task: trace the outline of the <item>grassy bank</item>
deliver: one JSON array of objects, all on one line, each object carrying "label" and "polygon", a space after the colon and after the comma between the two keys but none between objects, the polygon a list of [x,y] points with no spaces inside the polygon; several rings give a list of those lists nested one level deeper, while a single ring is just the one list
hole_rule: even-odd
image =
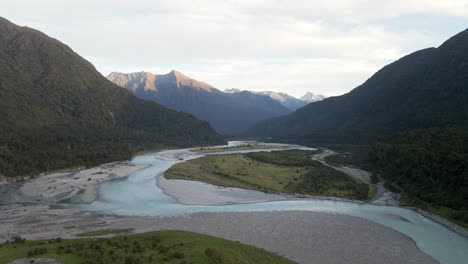
[{"label": "grassy bank", "polygon": [[255,153],[213,156],[205,157],[177,164],[166,171],[165,177],[171,179],[185,179],[201,181],[221,186],[242,188],[262,191],[269,193],[281,193],[302,194],[339,197],[351,199],[368,200],[368,185],[357,181],[343,173],[310,159],[311,151],[297,150],[288,150],[286,151],[262,152]]},{"label": "grassy bank", "polygon": [[149,233],[98,239],[92,238],[69,240],[56,239],[48,240],[24,241],[19,237],[12,242],[0,245],[0,263],[7,263],[20,258],[32,258],[47,257],[56,258],[67,264],[82,263],[123,263],[127,264],[140,263],[292,263],[291,261],[263,250],[235,242],[196,233],[180,231],[159,231]]},{"label": "grassy bank", "polygon": [[125,229],[107,229],[92,231],[88,231],[77,234],[77,236],[84,237],[101,236],[106,235],[117,234],[121,234],[130,232],[134,230],[133,228],[129,228]]},{"label": "grassy bank", "polygon": [[247,144],[245,145],[234,146],[228,147],[208,148],[203,147],[199,148],[191,149],[192,152],[203,153],[214,153],[232,151],[248,150],[265,149],[273,149],[284,148],[283,146],[267,145],[254,145]]}]

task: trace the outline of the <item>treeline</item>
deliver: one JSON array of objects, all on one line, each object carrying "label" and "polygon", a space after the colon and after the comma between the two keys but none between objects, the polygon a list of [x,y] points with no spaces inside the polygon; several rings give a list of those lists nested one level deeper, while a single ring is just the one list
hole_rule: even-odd
[{"label": "treeline", "polygon": [[294,187],[294,193],[302,193],[338,197],[342,197],[355,200],[366,200],[370,199],[369,194],[369,185],[365,183],[359,182],[344,173],[317,162],[316,166],[312,167],[307,167],[306,173]]},{"label": "treeline", "polygon": [[279,165],[288,166],[316,166],[320,165],[320,163],[311,159],[311,155],[315,152],[310,151],[296,150],[288,150],[284,151],[260,152],[245,153],[245,156],[257,160],[261,162]]},{"label": "treeline", "polygon": [[107,128],[83,127],[67,123],[66,125],[33,129],[15,130],[11,127],[0,129],[0,174],[8,177],[34,175],[44,172],[71,167],[88,167],[113,161],[130,159],[136,152],[143,150],[206,145],[224,142],[215,134],[211,133],[209,127],[205,130],[198,127],[190,132],[186,131],[183,126],[165,125],[164,130],[158,133],[147,129],[131,129],[116,126]]},{"label": "treeline", "polygon": [[296,182],[289,182],[285,189],[290,193],[297,193],[315,195],[339,197],[357,200],[369,200],[369,185],[365,183],[359,182],[348,175],[342,172],[327,166],[317,161],[311,159],[311,156],[318,151],[293,150],[286,150],[284,151],[260,152],[247,153],[245,156],[261,162],[283,166],[304,167],[304,174],[299,177]]},{"label": "treeline", "polygon": [[213,131],[208,123],[196,119],[188,114],[167,109],[155,103],[139,99],[124,89],[113,84],[104,78],[91,64],[62,43],[30,28],[18,26],[0,17],[0,174],[7,176],[32,175],[45,171],[74,166],[88,166],[109,161],[127,159],[138,150],[158,148],[200,146],[226,143],[222,137]]},{"label": "treeline", "polygon": [[371,154],[371,158],[377,169],[391,186],[402,191],[402,203],[408,205],[415,206],[435,212],[463,223],[468,224],[468,131],[463,129],[449,128],[415,130],[403,133],[381,141],[376,144]]}]

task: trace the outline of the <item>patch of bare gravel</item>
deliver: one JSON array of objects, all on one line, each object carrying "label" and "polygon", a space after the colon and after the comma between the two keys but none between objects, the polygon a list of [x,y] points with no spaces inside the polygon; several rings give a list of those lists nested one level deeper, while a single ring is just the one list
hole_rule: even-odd
[{"label": "patch of bare gravel", "polygon": [[107,180],[125,177],[130,174],[146,167],[145,165],[136,165],[125,160],[120,162],[114,162],[83,170],[68,172],[61,172],[43,175],[38,177],[32,177],[24,181],[0,185],[0,204],[24,203],[51,204],[66,200],[83,203],[89,203],[93,201],[97,198],[99,184]]},{"label": "patch of bare gravel", "polygon": [[136,233],[160,230],[184,230],[202,233],[256,246],[289,258],[300,263],[358,263],[362,264],[371,263],[386,263],[390,264],[411,263],[437,263],[434,259],[420,251],[409,237],[389,228],[363,219],[345,215],[337,214],[297,211],[284,212],[259,212],[199,213],[185,216],[169,217],[130,217],[102,216],[66,209],[52,210],[43,205],[34,205],[30,206],[0,207],[0,221],[2,225],[0,232],[0,242],[10,238],[13,234],[18,234],[29,239],[46,239],[55,237],[74,238],[76,234],[85,231],[112,228],[134,228]]},{"label": "patch of bare gravel", "polygon": [[23,259],[18,259],[14,261],[9,263],[10,264],[59,264],[63,263],[58,260],[53,258],[21,258]]}]

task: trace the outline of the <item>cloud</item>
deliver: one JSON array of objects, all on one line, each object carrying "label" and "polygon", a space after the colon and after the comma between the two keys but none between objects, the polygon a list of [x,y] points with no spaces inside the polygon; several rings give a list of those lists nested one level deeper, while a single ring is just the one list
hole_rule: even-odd
[{"label": "cloud", "polygon": [[[309,90],[330,95],[337,95],[348,91],[361,83],[382,66],[406,54],[425,47],[438,45],[445,39],[465,27],[468,15],[468,0],[439,1],[405,0],[387,1],[365,0],[317,1],[251,0],[223,1],[201,0],[163,0],[159,1],[137,0],[129,1],[111,0],[101,1],[87,0],[77,1],[51,0],[35,1],[17,0],[2,4],[2,10],[13,22],[36,28],[64,42],[93,63],[104,74],[114,71],[132,71],[141,70],[165,72],[174,68],[221,88],[265,89],[302,94]],[[445,23],[452,27],[440,29]],[[423,18],[425,24],[415,23]],[[403,26],[401,21],[409,22]]]}]

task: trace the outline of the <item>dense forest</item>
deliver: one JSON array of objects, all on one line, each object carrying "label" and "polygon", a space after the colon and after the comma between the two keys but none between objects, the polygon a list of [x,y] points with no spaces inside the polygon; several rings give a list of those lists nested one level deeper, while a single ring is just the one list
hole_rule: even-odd
[{"label": "dense forest", "polygon": [[415,206],[441,214],[460,222],[468,226],[468,130],[451,128],[444,129],[437,128],[410,131],[396,135],[381,141],[375,145],[371,157],[380,172],[391,186],[402,191],[402,203],[406,205]]},{"label": "dense forest", "polygon": [[0,174],[7,176],[26,175],[36,174],[44,171],[73,166],[86,166],[114,160],[126,159],[139,150],[186,146],[194,146],[218,144],[225,142],[206,122],[199,121],[191,115],[167,109],[153,102],[141,100],[122,88],[110,82],[97,71],[92,64],[85,60],[64,44],[38,31],[25,27],[20,27],[0,17]]}]

